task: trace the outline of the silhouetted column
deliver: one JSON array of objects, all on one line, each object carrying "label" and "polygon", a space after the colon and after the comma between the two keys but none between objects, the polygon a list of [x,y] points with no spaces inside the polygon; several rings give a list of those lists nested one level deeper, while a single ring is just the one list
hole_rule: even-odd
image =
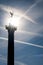
[{"label": "silhouetted column", "polygon": [[6,26],[6,28],[8,31],[8,54],[7,65],[14,65],[14,33],[16,29],[16,28],[10,25],[8,26]]}]

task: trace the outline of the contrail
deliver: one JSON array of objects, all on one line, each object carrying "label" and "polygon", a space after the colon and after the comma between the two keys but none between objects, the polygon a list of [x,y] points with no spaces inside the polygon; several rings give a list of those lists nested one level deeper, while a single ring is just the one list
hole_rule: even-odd
[{"label": "contrail", "polygon": [[20,30],[22,31],[18,30],[17,32],[27,34],[37,36],[43,37],[43,35],[38,33],[30,32],[24,31]]},{"label": "contrail", "polygon": [[[15,31],[18,33],[18,32],[21,33],[31,35],[36,36],[43,37],[43,35],[38,33],[30,32],[19,30]],[[0,29],[5,29],[3,30],[7,31],[5,28],[0,26]]]},{"label": "contrail", "polygon": [[13,12],[15,10],[16,11],[18,9],[12,8],[12,7],[0,4],[0,9],[1,9],[9,13],[9,12]]},{"label": "contrail", "polygon": [[30,18],[31,17],[26,16],[25,15],[34,7],[41,1],[43,0],[37,0],[39,1],[35,1],[37,2],[35,3],[31,6],[30,7],[30,8],[25,11],[25,13],[20,17],[22,18],[23,16],[24,18],[24,15],[27,20],[29,20],[33,23],[37,24],[35,21]]},{"label": "contrail", "polygon": [[[22,17],[28,20],[33,23],[36,23],[37,24],[35,21],[30,18],[31,17],[26,16],[26,12],[27,14],[33,7],[37,5],[37,3],[38,3],[42,0],[37,0],[39,1],[35,1],[37,2],[33,4],[30,8],[26,10],[24,14],[20,14],[20,18],[21,16],[20,20]],[[4,10],[9,13],[10,11],[13,12],[18,10],[9,6],[8,7],[4,5],[0,4],[0,8]],[[18,12],[17,14],[19,15]]]},{"label": "contrail", "polygon": [[25,16],[28,12],[34,7],[41,1],[43,0],[38,0],[39,1],[35,1],[37,2],[32,5],[32,7],[31,5],[29,9],[27,9],[21,18],[22,18],[24,15],[27,20],[29,20],[33,23],[38,24],[36,22],[29,17],[27,16]]},{"label": "contrail", "polygon": [[[13,40],[16,42],[22,44],[24,44],[36,47],[41,48],[43,48],[43,46],[34,44],[32,43],[22,42],[24,41]],[[0,39],[7,40],[9,39],[2,37],[0,37],[0,38]]]},{"label": "contrail", "polygon": [[8,39],[4,37],[0,37],[0,39],[7,40],[8,40]]},{"label": "contrail", "polygon": [[38,24],[30,17],[26,16],[25,12],[23,15],[22,14],[20,19],[23,18],[31,22],[31,23]]},{"label": "contrail", "polygon": [[16,40],[14,41],[19,43],[28,45],[36,47],[43,48],[43,46],[30,43],[20,41]]},{"label": "contrail", "polygon": [[24,14],[26,14],[34,7],[41,1],[43,0],[37,0],[36,3],[35,3],[31,6],[30,7],[30,8],[26,10]]},{"label": "contrail", "polygon": [[[8,7],[4,5],[1,5],[0,3],[0,9],[1,9],[9,13],[9,12],[13,12],[15,14],[15,13],[15,12],[19,11],[18,10],[9,6]],[[31,17],[26,16],[24,12],[24,14],[22,13],[23,14],[19,13],[16,13],[17,15],[19,15],[21,20],[21,18],[23,18],[30,21],[30,22],[35,23],[37,23],[32,19],[31,18]]]}]

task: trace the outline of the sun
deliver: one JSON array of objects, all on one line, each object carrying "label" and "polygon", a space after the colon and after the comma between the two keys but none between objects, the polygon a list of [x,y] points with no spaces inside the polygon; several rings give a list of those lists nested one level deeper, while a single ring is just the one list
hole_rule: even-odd
[{"label": "sun", "polygon": [[16,27],[19,26],[20,18],[20,16],[16,15],[12,17],[9,17],[9,23],[14,26]]},{"label": "sun", "polygon": [[5,25],[7,25],[11,24],[12,26],[19,27],[19,25],[21,21],[19,20],[21,20],[21,16],[16,13],[11,17],[10,15],[6,14],[4,20],[5,18]]}]

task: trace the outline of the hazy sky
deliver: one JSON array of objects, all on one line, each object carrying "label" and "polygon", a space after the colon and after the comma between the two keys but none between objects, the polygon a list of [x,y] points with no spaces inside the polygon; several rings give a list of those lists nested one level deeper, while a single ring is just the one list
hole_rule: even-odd
[{"label": "hazy sky", "polygon": [[15,65],[43,65],[43,0],[0,0],[0,65],[6,65],[7,64],[6,60],[7,60],[6,56],[7,58],[7,50],[8,44],[7,37],[8,39],[8,34],[6,30],[4,30],[4,28],[7,22],[7,18],[6,20],[7,16],[9,17],[9,12],[12,11],[13,11],[14,15],[17,11],[19,16],[19,13],[21,15],[20,13],[22,13],[22,18],[21,16],[20,23],[19,27],[16,28],[18,29],[15,33],[15,45],[14,43],[15,47]]}]

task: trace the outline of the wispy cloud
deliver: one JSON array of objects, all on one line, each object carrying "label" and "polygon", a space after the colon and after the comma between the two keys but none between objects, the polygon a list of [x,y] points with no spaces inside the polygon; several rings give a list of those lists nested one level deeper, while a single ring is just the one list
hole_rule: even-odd
[{"label": "wispy cloud", "polygon": [[[43,48],[43,46],[34,44],[33,43],[29,43],[17,40],[14,41],[21,44],[24,44],[29,45],[34,47]],[[2,37],[0,37],[0,38],[0,39],[7,40],[9,39]]]},{"label": "wispy cloud", "polygon": [[1,29],[6,31],[5,27],[0,26],[0,30]]},{"label": "wispy cloud", "polygon": [[43,35],[38,33],[30,32],[24,31],[20,30],[22,31],[18,30],[17,32],[26,34],[36,36],[43,37]]},{"label": "wispy cloud", "polygon": [[0,39],[7,40],[9,39],[2,37],[0,37],[0,38]]},{"label": "wispy cloud", "polygon": [[[7,63],[7,58],[1,55],[0,56],[0,62],[5,63]],[[17,65],[28,65],[19,61],[14,61],[14,64]]]},{"label": "wispy cloud", "polygon": [[0,9],[1,9],[9,13],[11,11],[12,13],[15,9],[15,11],[18,9],[12,8],[12,7],[1,4],[0,5]]},{"label": "wispy cloud", "polygon": [[16,40],[14,41],[19,43],[28,45],[40,48],[43,48],[43,46],[34,44],[32,43],[30,43],[19,41]]},{"label": "wispy cloud", "polygon": [[43,0],[38,0],[33,4],[31,5],[29,9],[26,10],[24,14],[26,14],[34,7],[40,2]]},{"label": "wispy cloud", "polygon": [[[7,63],[7,57],[0,55],[0,62],[5,63]],[[14,64],[17,65],[28,65],[24,63],[23,62],[17,61],[15,59]],[[34,55],[29,55],[28,58],[30,57],[34,58],[32,57],[43,57],[43,54],[38,54]],[[24,57],[24,56],[23,55],[23,57]]]},{"label": "wispy cloud", "polygon": [[7,63],[7,58],[1,55],[0,56],[0,62],[5,63]]},{"label": "wispy cloud", "polygon": [[15,61],[15,65],[28,65],[19,61]]},{"label": "wispy cloud", "polygon": [[[38,33],[33,32],[29,32],[21,30],[18,30],[15,32],[19,33],[17,32],[21,33],[31,35],[36,36],[43,37],[43,35]],[[0,29],[4,29],[3,30],[7,31],[5,28],[0,26]]]},{"label": "wispy cloud", "polygon": [[30,17],[26,16],[27,13],[34,7],[40,2],[43,0],[38,0],[33,4],[31,5],[29,9],[27,9],[21,17],[22,18],[23,17],[28,20],[30,20],[30,22],[37,24],[36,21],[35,21]]},{"label": "wispy cloud", "polygon": [[18,10],[12,7],[0,4],[0,8],[5,11],[9,13],[10,11],[13,12],[14,15],[16,11],[17,15],[19,15],[21,20],[22,16],[24,19],[28,20],[33,23],[36,23],[32,18],[25,15],[26,12],[21,14],[22,13],[18,14],[17,12],[20,12]]},{"label": "wispy cloud", "polygon": [[[6,58],[3,56],[0,57],[0,62],[5,63],[7,63],[7,58]],[[28,65],[19,61],[14,61],[14,64],[17,65]]]}]

